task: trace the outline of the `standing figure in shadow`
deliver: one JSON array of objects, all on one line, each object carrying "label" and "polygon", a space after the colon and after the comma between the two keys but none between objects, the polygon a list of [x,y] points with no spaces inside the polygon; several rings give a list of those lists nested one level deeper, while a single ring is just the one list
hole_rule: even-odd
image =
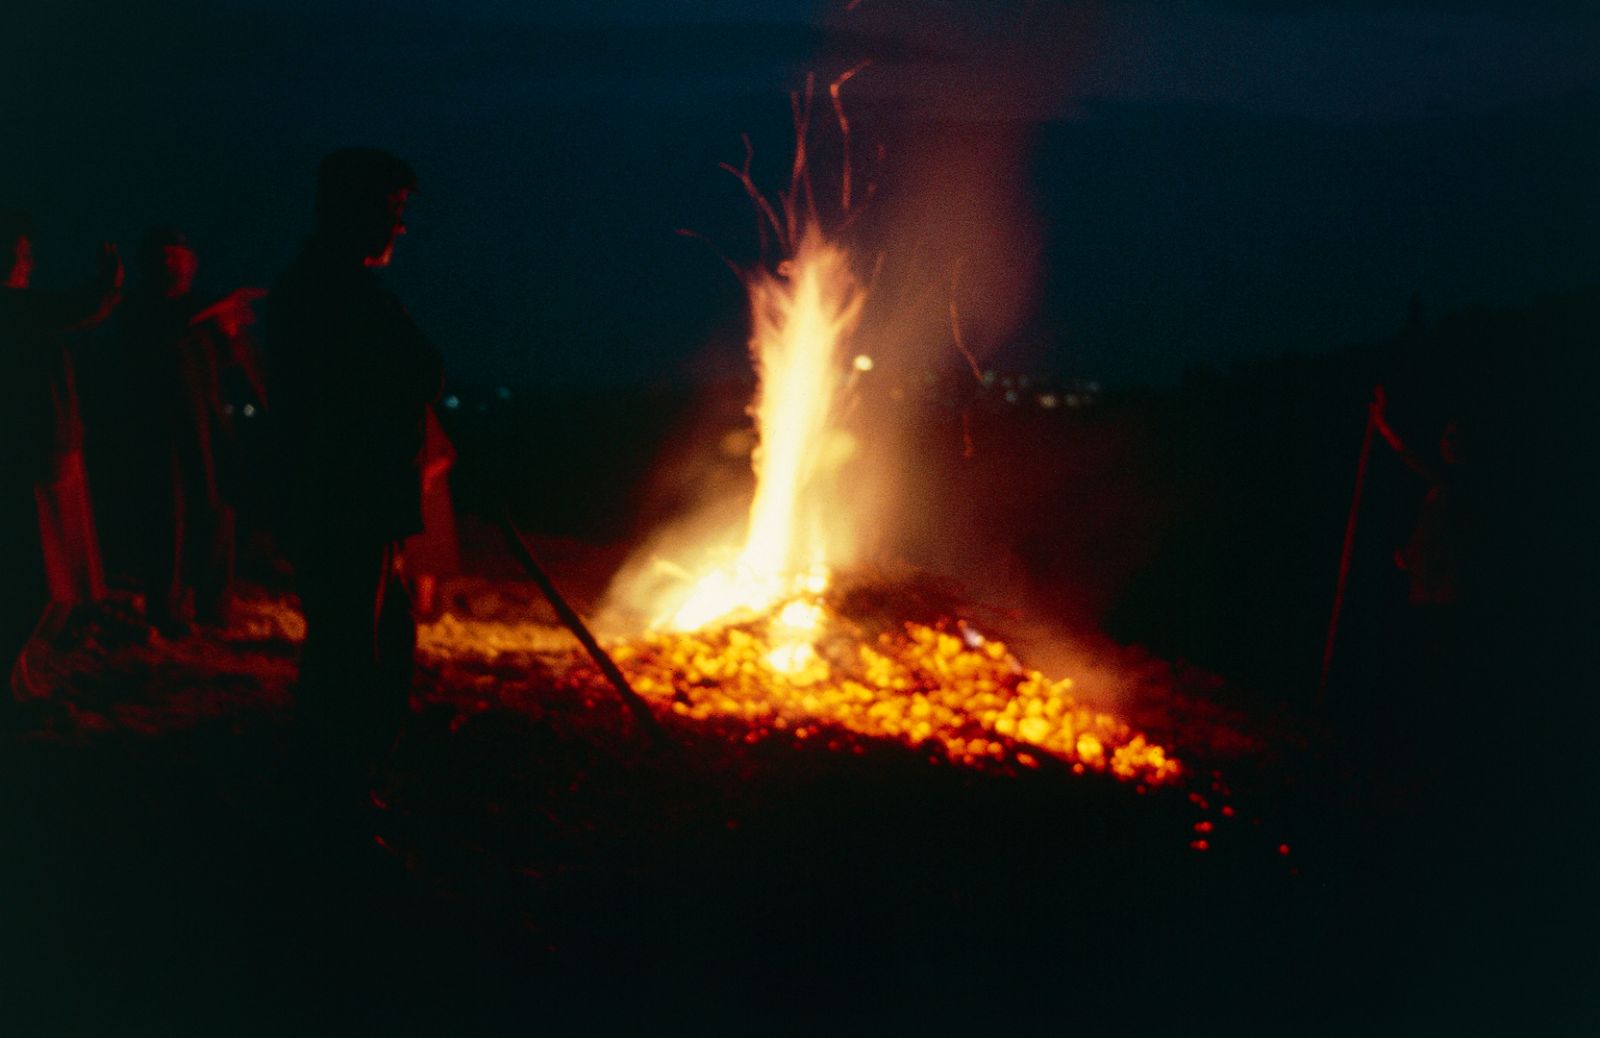
[{"label": "standing figure in shadow", "polygon": [[390,748],[407,714],[417,627],[407,592],[400,579],[400,544],[422,529],[422,469],[427,408],[441,390],[442,357],[379,278],[404,230],[403,210],[417,180],[407,163],[381,150],[352,147],[331,153],[320,163],[314,233],[269,294],[265,318],[268,388],[282,453],[283,532],[306,622],[295,705],[300,718],[339,760],[371,769]]},{"label": "standing figure in shadow", "polygon": [[1408,615],[1400,627],[1391,665],[1399,684],[1386,710],[1392,769],[1414,797],[1414,806],[1452,837],[1469,831],[1463,819],[1488,804],[1489,797],[1459,779],[1479,766],[1485,731],[1491,731],[1496,711],[1493,699],[1499,642],[1505,633],[1487,622],[1485,576],[1494,566],[1488,538],[1491,492],[1477,468],[1477,446],[1454,416],[1443,422],[1435,451],[1416,450],[1402,439],[1389,421],[1386,392],[1379,386],[1370,409],[1376,431],[1425,486],[1410,536],[1394,554],[1394,562],[1408,577]]},{"label": "standing figure in shadow", "polygon": [[1414,691],[1435,708],[1462,700],[1475,683],[1480,634],[1472,620],[1481,591],[1479,577],[1482,566],[1483,491],[1466,451],[1460,422],[1452,417],[1444,422],[1438,439],[1436,456],[1429,457],[1407,445],[1389,422],[1387,394],[1381,385],[1370,408],[1376,430],[1401,460],[1426,486],[1409,539],[1394,555],[1395,565],[1406,573],[1417,663]]},{"label": "standing figure in shadow", "polygon": [[128,567],[146,598],[146,620],[167,638],[187,634],[191,621],[214,627],[226,626],[233,566],[233,511],[227,500],[225,477],[233,418],[223,404],[223,373],[234,367],[252,368],[248,353],[241,353],[242,327],[251,322],[250,302],[263,294],[257,289],[239,289],[207,305],[192,288],[199,262],[187,238],[175,228],[158,228],[148,232],[140,254],[140,278],[117,315],[122,347],[117,358],[125,393],[138,409],[121,444],[123,504],[110,532],[137,532],[136,538],[125,537]]},{"label": "standing figure in shadow", "polygon": [[5,573],[0,580],[0,659],[8,673],[12,690],[38,695],[28,681],[21,653],[35,629],[77,603],[103,597],[104,585],[82,460],[83,430],[72,363],[63,335],[104,321],[118,300],[124,272],[115,246],[102,243],[95,277],[75,291],[47,292],[32,289],[34,230],[21,214],[0,214],[0,257],[6,277],[0,289],[0,384],[4,384],[8,401],[0,411],[0,526]]}]

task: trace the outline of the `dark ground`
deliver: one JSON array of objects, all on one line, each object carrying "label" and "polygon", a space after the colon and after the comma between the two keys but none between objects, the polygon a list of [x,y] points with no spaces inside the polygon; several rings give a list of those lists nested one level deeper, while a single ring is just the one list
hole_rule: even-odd
[{"label": "dark ground", "polygon": [[[1588,883],[1557,793],[1524,750],[1454,743],[1470,725],[1438,726],[1439,747],[1400,763],[1258,718],[1248,738],[1177,743],[1191,770],[1180,788],[1148,790],[1059,767],[965,770],[903,745],[838,732],[749,743],[741,726],[668,719],[675,749],[649,751],[611,695],[560,649],[489,656],[425,650],[419,712],[383,786],[383,807],[348,796],[296,734],[287,706],[293,615],[274,595],[257,595],[225,636],[118,646],[113,616],[65,651],[35,655],[72,715],[12,740],[3,761],[10,854],[3,997],[10,1034],[525,1033],[548,1029],[912,1027],[939,1032],[1015,1025],[1331,1033],[1382,1021],[1575,1034],[1596,1010],[1583,934]],[[508,615],[534,613],[525,586],[481,585]]]}]

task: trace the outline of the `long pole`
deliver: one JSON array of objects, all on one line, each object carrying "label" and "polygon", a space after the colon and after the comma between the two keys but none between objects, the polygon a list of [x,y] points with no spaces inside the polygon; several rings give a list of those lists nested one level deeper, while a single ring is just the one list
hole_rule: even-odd
[{"label": "long pole", "polygon": [[631,686],[616,664],[600,645],[581,618],[561,594],[538,561],[507,509],[500,514],[502,530],[513,553],[550,603],[561,621],[578,640],[631,710],[641,726],[657,746],[667,746],[670,741],[664,729],[647,704]]},{"label": "long pole", "polygon": [[1375,416],[1369,411],[1360,452],[1354,489],[1343,542],[1335,594],[1324,647],[1317,695],[1319,707],[1325,700],[1337,631],[1347,585],[1360,506],[1375,428]]}]

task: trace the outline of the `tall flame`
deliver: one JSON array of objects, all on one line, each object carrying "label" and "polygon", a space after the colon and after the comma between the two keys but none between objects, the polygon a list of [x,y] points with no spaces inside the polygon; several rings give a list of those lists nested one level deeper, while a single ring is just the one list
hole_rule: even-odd
[{"label": "tall flame", "polygon": [[[659,625],[686,632],[738,614],[764,612],[788,599],[820,595],[827,587],[830,562],[830,527],[839,523],[839,501],[830,491],[834,475],[853,449],[838,425],[842,392],[849,371],[846,344],[859,318],[866,294],[851,273],[848,257],[813,226],[808,228],[793,256],[773,275],[761,271],[751,278],[752,352],[760,389],[751,409],[759,442],[752,456],[757,481],[743,546],[731,562],[701,578]],[[784,661],[807,657],[803,651],[781,647],[773,654]],[[798,631],[803,628],[788,622],[783,626]],[[779,670],[795,669],[776,662]]]}]

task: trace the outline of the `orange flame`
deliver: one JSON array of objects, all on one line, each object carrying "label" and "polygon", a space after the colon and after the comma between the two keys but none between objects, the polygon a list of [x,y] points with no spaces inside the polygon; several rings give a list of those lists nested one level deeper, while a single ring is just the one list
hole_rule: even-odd
[{"label": "orange flame", "polygon": [[653,625],[686,632],[739,614],[759,614],[800,595],[819,595],[826,589],[830,566],[829,531],[841,521],[837,503],[826,493],[832,477],[853,450],[852,442],[835,424],[838,400],[849,368],[845,343],[858,318],[865,296],[852,278],[844,252],[828,244],[814,227],[804,236],[795,257],[782,266],[778,278],[763,273],[751,281],[752,347],[760,388],[752,410],[759,442],[753,456],[757,483],[743,546],[731,562],[699,578],[681,601],[671,605]]}]

